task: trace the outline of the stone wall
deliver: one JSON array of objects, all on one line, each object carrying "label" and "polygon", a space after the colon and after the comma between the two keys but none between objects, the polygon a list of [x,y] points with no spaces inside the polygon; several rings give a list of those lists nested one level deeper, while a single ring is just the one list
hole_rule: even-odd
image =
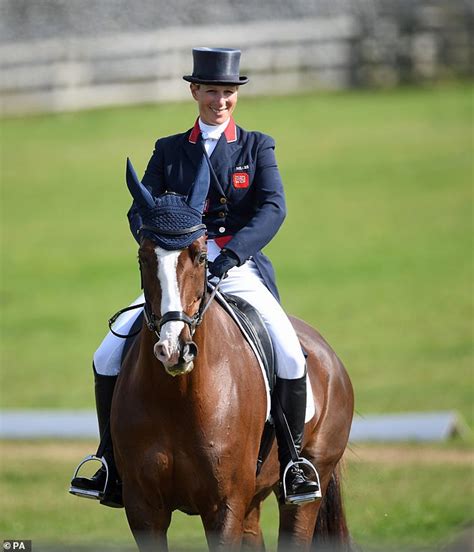
[{"label": "stone wall", "polygon": [[308,89],[386,86],[471,76],[473,64],[470,41],[473,19],[473,7],[463,0],[296,0],[239,0],[209,0],[204,3],[193,0],[32,0],[0,0],[0,96],[2,112],[6,114],[68,110],[109,105],[173,100],[188,97],[187,84],[180,78],[191,71],[191,47],[200,45],[238,47],[242,49],[242,73],[251,77],[246,94],[278,93],[283,94]]}]

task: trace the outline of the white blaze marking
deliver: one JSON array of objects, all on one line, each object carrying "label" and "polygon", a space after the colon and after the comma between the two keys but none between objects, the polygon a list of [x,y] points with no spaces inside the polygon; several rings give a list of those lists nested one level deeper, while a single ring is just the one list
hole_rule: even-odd
[{"label": "white blaze marking", "polygon": [[[177,265],[179,256],[182,251],[168,251],[156,246],[155,251],[158,263],[158,277],[160,284],[162,293],[161,306],[161,316],[170,311],[183,311],[182,307],[177,278]],[[184,323],[179,321],[171,321],[163,325],[160,332],[160,344],[164,345],[170,358],[173,353],[177,353],[179,348],[178,337],[184,327]]]}]

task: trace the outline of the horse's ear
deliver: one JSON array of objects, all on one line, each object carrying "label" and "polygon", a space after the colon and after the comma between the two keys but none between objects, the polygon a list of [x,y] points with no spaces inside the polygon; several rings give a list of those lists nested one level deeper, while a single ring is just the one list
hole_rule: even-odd
[{"label": "horse's ear", "polygon": [[208,161],[205,155],[203,155],[202,160],[198,169],[197,175],[190,192],[187,198],[187,202],[189,206],[201,213],[203,212],[210,184],[210,174]]},{"label": "horse's ear", "polygon": [[134,169],[132,164],[129,158],[127,158],[126,173],[126,180],[128,188],[132,196],[139,206],[151,208],[155,207],[155,202],[151,194],[139,180]]}]

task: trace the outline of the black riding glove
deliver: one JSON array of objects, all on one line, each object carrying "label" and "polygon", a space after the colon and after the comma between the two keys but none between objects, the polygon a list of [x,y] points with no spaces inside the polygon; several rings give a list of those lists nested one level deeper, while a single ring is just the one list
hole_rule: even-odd
[{"label": "black riding glove", "polygon": [[226,251],[221,253],[220,253],[212,263],[209,263],[209,271],[211,275],[220,278],[225,274],[231,269],[239,264],[239,260],[235,254],[230,251]]}]

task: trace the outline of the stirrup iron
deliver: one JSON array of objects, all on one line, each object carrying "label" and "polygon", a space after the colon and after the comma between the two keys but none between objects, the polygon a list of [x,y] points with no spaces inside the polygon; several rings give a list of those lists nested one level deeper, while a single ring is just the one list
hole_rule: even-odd
[{"label": "stirrup iron", "polygon": [[90,461],[99,461],[105,467],[106,473],[106,478],[105,482],[104,487],[101,491],[83,489],[71,485],[69,489],[69,493],[81,497],[91,499],[95,499],[100,501],[103,499],[108,482],[109,478],[109,469],[107,461],[104,457],[99,457],[93,454],[87,456],[80,462],[75,471],[71,482],[76,478],[81,467],[86,463]]},{"label": "stirrup iron", "polygon": [[[322,497],[319,474],[313,464],[305,458],[300,457],[296,460],[290,460],[285,469],[282,478],[283,499],[286,504],[294,504],[296,505],[311,502]],[[296,495],[287,496],[286,477],[289,470],[294,466],[300,464],[309,466],[316,476],[316,482],[318,486],[318,490],[313,492]]]}]

